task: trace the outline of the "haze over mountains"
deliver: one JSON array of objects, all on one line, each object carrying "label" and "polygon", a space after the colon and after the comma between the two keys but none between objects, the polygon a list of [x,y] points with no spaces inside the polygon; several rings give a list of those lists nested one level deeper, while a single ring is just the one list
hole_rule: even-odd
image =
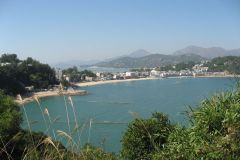
[{"label": "haze over mountains", "polygon": [[195,46],[189,46],[185,48],[184,49],[178,50],[173,53],[175,55],[180,55],[192,53],[190,54],[196,54],[201,56],[205,58],[210,58],[210,59],[212,58],[226,56],[232,55],[233,56],[240,56],[240,48],[238,49],[234,49],[228,50],[220,47],[216,47],[206,48]]},{"label": "haze over mountains", "polygon": [[166,65],[175,64],[183,62],[186,62],[184,63],[191,61],[195,62],[199,62],[206,59],[198,55],[192,54],[174,55],[154,54],[150,54],[150,55],[134,58],[136,57],[125,57],[114,59],[115,60],[102,62],[95,64],[95,65],[99,67],[104,67],[123,68],[142,68],[147,67],[145,68],[150,68],[158,66],[162,66]]},{"label": "haze over mountains", "polygon": [[93,65],[101,61],[99,60],[68,60],[70,61],[65,61],[57,63],[58,64],[53,64],[54,67],[61,68],[63,69],[75,66],[82,66],[87,65],[85,66],[92,65]]},{"label": "haze over mountains", "polygon": [[240,56],[240,49],[234,49],[228,50],[223,48],[217,47],[206,48],[202,47],[194,46],[188,46],[188,47],[178,50],[171,54],[164,54],[152,53],[142,49],[137,50],[129,54],[124,55],[104,60],[105,61],[98,60],[86,61],[74,60],[60,63],[54,66],[58,67],[63,68],[74,66],[82,66],[86,65],[102,67],[125,68],[133,68],[152,67],[168,65],[177,64],[177,63],[193,61],[194,62],[199,62],[203,60],[211,59],[216,57],[229,56],[229,55],[236,56]]},{"label": "haze over mountains", "polygon": [[175,51],[173,54],[153,54],[145,50],[138,50],[132,53],[127,56],[114,59],[110,60],[111,61],[106,61],[95,64],[96,66],[100,67],[104,67],[125,68],[135,68],[152,67],[168,65],[171,65],[183,62],[185,63],[190,61],[197,62],[217,57],[232,55],[235,56],[240,56],[240,49],[227,50],[219,47],[203,48],[204,47],[190,46],[183,49]]},{"label": "haze over mountains", "polygon": [[143,49],[138,49],[140,50],[137,50],[129,54],[128,57],[138,58],[150,55],[150,54],[154,54],[152,53],[151,53]]}]

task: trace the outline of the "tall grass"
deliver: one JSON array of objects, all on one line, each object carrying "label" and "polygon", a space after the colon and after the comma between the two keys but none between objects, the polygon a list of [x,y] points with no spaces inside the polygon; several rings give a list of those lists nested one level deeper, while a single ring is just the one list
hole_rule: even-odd
[{"label": "tall grass", "polygon": [[[20,159],[26,160],[31,159],[29,160],[42,159],[63,159],[78,160],[99,159],[99,155],[107,158],[105,159],[113,159],[113,156],[105,153],[102,149],[97,149],[93,147],[89,146],[84,147],[81,141],[81,137],[84,130],[88,128],[87,142],[90,143],[91,135],[91,128],[93,124],[93,119],[86,121],[80,126],[77,115],[75,106],[71,96],[62,95],[63,97],[66,113],[66,121],[67,121],[66,125],[67,131],[62,130],[62,128],[58,129],[54,126],[58,119],[58,118],[51,117],[51,112],[49,111],[47,106],[43,107],[39,98],[35,96],[34,99],[38,107],[44,123],[43,124],[45,129],[44,132],[49,136],[44,136],[39,139],[42,139],[38,141],[34,138],[32,126],[27,113],[24,103],[22,103],[22,108],[30,135],[31,147],[27,146],[24,150],[23,157]],[[74,121],[74,127],[71,127],[70,122],[70,115],[73,115]],[[64,141],[62,140],[66,141],[65,148],[59,142]],[[8,153],[10,159],[12,159],[10,153]],[[3,148],[2,150],[7,152],[7,150]],[[45,146],[43,150],[42,146]],[[22,100],[21,95],[20,98]]]}]

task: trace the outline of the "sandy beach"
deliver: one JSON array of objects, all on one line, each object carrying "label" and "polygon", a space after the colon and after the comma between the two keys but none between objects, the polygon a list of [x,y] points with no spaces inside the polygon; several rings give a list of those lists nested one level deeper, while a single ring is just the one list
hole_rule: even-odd
[{"label": "sandy beach", "polygon": [[125,82],[135,81],[144,80],[150,80],[159,79],[157,78],[147,77],[149,78],[145,78],[131,79],[115,80],[110,80],[100,81],[86,82],[76,83],[75,85],[82,87],[88,86],[92,86],[106,84],[118,83]]},{"label": "sandy beach", "polygon": [[46,97],[56,96],[65,95],[73,96],[80,95],[86,95],[87,93],[88,92],[84,90],[68,91],[62,91],[60,92],[56,90],[52,91],[45,91],[35,92],[30,95],[26,96],[20,96],[22,97],[18,96],[16,97],[15,102],[20,105],[23,104],[25,104],[33,101],[37,98],[34,97],[37,97],[39,99]]},{"label": "sandy beach", "polygon": [[149,77],[145,78],[131,79],[115,80],[96,81],[91,82],[87,82],[75,83],[76,86],[82,87],[91,86],[107,84],[117,83],[126,82],[134,81],[145,80],[151,80],[162,79],[179,78],[216,78],[220,77],[218,78],[230,77],[228,78],[240,77],[239,75],[204,75],[202,76],[195,76],[197,77],[191,76],[181,76],[173,77],[161,78]]},{"label": "sandy beach", "polygon": [[[83,90],[67,91],[63,91],[60,93],[59,91],[55,90],[53,91],[47,91],[35,92],[31,95],[26,96],[22,96],[22,99],[18,98],[15,99],[15,102],[21,105],[21,104],[25,104],[31,102],[35,100],[34,97],[40,98],[53,96],[68,95],[86,95],[87,93],[87,91]],[[87,82],[75,83],[74,85],[81,87],[91,86],[107,84],[111,84],[118,83],[136,81],[145,80],[149,80],[162,79],[160,78],[149,77],[145,78],[132,79],[114,80],[96,81],[91,82]],[[207,75],[203,76],[199,76],[193,77],[194,76],[178,77],[167,77],[170,78],[206,78],[227,77],[231,78],[235,77],[239,77],[239,74],[238,76],[234,75],[222,75],[224,76],[216,75]]]}]

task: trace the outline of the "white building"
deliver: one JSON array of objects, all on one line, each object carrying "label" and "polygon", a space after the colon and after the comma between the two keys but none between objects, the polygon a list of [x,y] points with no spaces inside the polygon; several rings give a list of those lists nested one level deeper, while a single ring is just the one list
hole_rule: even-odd
[{"label": "white building", "polygon": [[94,77],[85,76],[85,81],[93,81],[94,79]]},{"label": "white building", "polygon": [[125,76],[127,77],[125,78],[134,78],[138,76],[138,73],[136,72],[126,72]]},{"label": "white building", "polygon": [[203,67],[203,65],[201,64],[196,64],[195,67],[194,65],[192,69],[196,72],[207,72],[208,71],[208,67]]},{"label": "white building", "polygon": [[62,70],[59,68],[57,68],[56,71],[56,78],[59,80],[63,79],[62,78]]},{"label": "white building", "polygon": [[66,81],[70,82],[70,78],[71,77],[67,76],[65,78]]},{"label": "white building", "polygon": [[151,77],[160,77],[160,71],[156,71],[155,69],[151,71],[150,74]]}]

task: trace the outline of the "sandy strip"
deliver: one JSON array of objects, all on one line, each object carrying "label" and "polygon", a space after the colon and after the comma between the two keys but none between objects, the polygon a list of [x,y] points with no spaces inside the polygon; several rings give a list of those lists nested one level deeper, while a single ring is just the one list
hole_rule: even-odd
[{"label": "sandy strip", "polygon": [[128,82],[134,81],[145,80],[151,80],[158,79],[160,78],[156,78],[149,77],[147,78],[130,79],[116,80],[112,80],[98,81],[88,82],[76,83],[75,85],[82,87],[88,86],[92,86],[106,84],[111,84],[115,83]]},{"label": "sandy strip", "polygon": [[106,84],[118,83],[125,82],[135,81],[144,80],[151,80],[162,79],[179,78],[235,78],[240,77],[240,75],[205,75],[201,76],[195,76],[197,77],[191,76],[181,76],[173,77],[159,78],[149,77],[145,78],[131,79],[115,80],[96,81],[91,82],[87,82],[75,83],[75,85],[82,87],[88,86],[92,86]]},{"label": "sandy strip", "polygon": [[[78,90],[74,92],[65,91],[60,94],[59,91],[48,91],[34,92],[32,96],[24,97],[23,95],[22,100],[20,100],[16,98],[15,101],[15,102],[19,104],[19,105],[28,103],[34,101],[34,96],[36,96],[39,98],[54,96],[67,95],[83,95],[87,94],[87,92],[83,90]],[[116,83],[127,82],[143,80],[151,80],[160,79],[162,78],[157,78],[150,77],[146,78],[131,79],[117,80],[108,80],[104,81],[88,82],[76,83],[75,85],[82,87],[88,86],[92,86],[106,84],[112,84]],[[225,78],[230,77],[228,78],[240,77],[240,75],[219,75],[206,75],[204,76],[196,76],[196,78],[211,78],[218,77]],[[186,77],[167,77],[170,78],[188,78]],[[194,78],[193,76],[189,76],[189,77]]]},{"label": "sandy strip", "polygon": [[68,91],[63,91],[60,93],[61,92],[54,90],[56,91],[45,91],[35,92],[30,96],[25,96],[27,97],[23,96],[21,97],[22,99],[22,101],[19,97],[15,99],[15,102],[20,105],[23,104],[25,104],[31,102],[35,100],[35,97],[39,98],[38,99],[46,97],[56,96],[65,95],[85,95],[88,93],[84,90]]}]

